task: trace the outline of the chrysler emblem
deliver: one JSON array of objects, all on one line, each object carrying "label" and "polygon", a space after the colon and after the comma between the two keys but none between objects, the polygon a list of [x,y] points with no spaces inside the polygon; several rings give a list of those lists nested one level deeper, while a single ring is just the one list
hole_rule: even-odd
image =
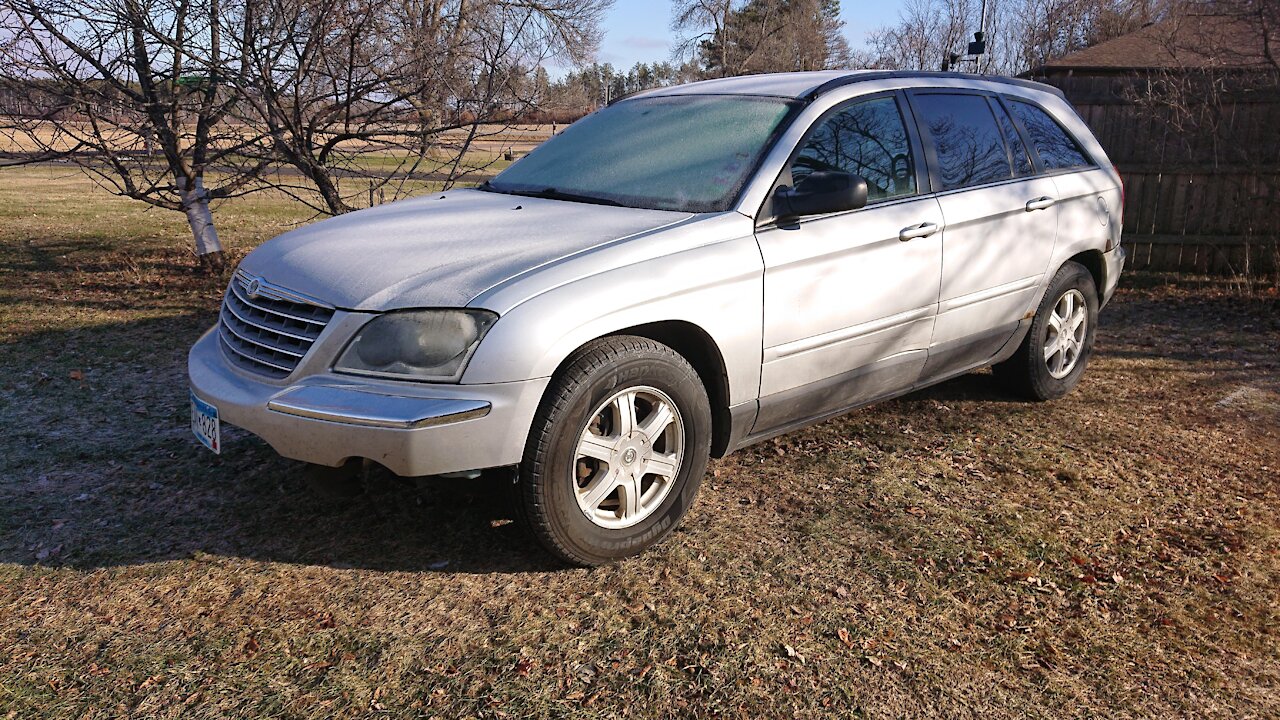
[{"label": "chrysler emblem", "polygon": [[256,299],[260,296],[261,288],[261,278],[252,278],[246,285],[246,293],[250,299]]}]

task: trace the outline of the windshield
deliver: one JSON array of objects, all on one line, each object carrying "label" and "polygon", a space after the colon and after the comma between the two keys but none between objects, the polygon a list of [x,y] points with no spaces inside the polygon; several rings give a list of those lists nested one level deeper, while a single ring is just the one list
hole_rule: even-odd
[{"label": "windshield", "polygon": [[748,96],[705,96],[689,95],[630,99],[593,113],[565,129],[481,187],[486,190],[642,208],[696,212],[727,211],[765,152],[793,105],[784,99]]}]

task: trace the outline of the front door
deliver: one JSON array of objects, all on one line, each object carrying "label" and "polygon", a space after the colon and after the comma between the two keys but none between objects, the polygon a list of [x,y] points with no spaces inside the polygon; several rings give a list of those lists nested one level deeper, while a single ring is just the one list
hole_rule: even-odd
[{"label": "front door", "polygon": [[806,218],[796,222],[763,226],[757,233],[765,266],[764,281],[763,356],[760,412],[753,432],[763,433],[846,408],[912,386],[924,366],[935,313],[942,265],[941,232],[944,223],[937,200],[921,193],[918,142],[906,132],[904,97],[892,93],[854,100],[827,113],[805,137],[779,184],[791,184],[813,170],[836,170],[858,174],[868,180],[869,204],[861,210]]}]

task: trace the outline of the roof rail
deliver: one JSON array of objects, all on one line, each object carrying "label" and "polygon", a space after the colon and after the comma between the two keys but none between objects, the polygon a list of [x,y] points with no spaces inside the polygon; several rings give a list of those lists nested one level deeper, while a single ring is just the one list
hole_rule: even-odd
[{"label": "roof rail", "polygon": [[995,82],[1033,89],[1054,94],[1065,99],[1062,90],[1054,86],[1019,78],[978,74],[934,71],[882,71],[870,70],[832,79],[817,86],[803,96],[805,101],[812,101],[823,94],[839,87],[876,80],[910,78],[959,79],[978,81]]}]

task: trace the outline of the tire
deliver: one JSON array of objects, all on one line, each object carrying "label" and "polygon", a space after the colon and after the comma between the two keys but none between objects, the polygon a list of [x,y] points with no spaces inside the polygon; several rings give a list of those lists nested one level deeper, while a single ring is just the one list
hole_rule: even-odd
[{"label": "tire", "polygon": [[[1059,398],[1071,391],[1080,381],[1092,352],[1098,316],[1098,293],[1092,276],[1086,268],[1076,262],[1067,262],[1055,274],[1038,308],[1025,338],[1013,356],[993,368],[998,380],[1016,394],[1032,400],[1043,401]],[[1070,313],[1070,318],[1079,318],[1084,327],[1067,328],[1065,333],[1059,333],[1063,313]],[[1055,353],[1047,358],[1050,340],[1061,337],[1068,338],[1067,348],[1057,343]]]},{"label": "tire", "polygon": [[[596,566],[633,556],[662,541],[675,529],[693,504],[708,462],[711,433],[711,415],[707,393],[697,373],[684,358],[665,345],[637,336],[613,336],[591,342],[574,353],[553,379],[536,414],[514,487],[516,516],[548,552],[571,565]],[[622,415],[630,407],[630,418]]]}]

